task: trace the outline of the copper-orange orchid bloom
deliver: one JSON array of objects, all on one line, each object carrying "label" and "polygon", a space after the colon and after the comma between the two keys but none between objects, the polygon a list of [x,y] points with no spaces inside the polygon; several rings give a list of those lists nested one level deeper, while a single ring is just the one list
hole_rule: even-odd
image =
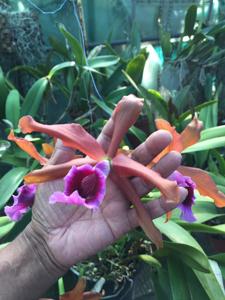
[{"label": "copper-orange orchid bloom", "polygon": [[[147,211],[136,192],[132,186],[128,178],[132,176],[138,176],[148,183],[153,183],[162,193],[165,199],[173,200],[178,202],[180,197],[178,187],[176,183],[163,178],[157,173],[150,169],[135,161],[118,151],[120,143],[127,131],[136,121],[140,113],[143,106],[143,100],[131,95],[123,98],[117,105],[112,115],[113,123],[113,132],[111,141],[106,154],[99,143],[81,126],[76,124],[45,125],[37,122],[30,116],[25,116],[20,119],[19,126],[24,134],[34,132],[38,132],[45,133],[54,138],[61,139],[64,145],[80,151],[87,156],[82,158],[77,158],[62,164],[52,165],[48,165],[41,169],[36,170],[25,176],[25,183],[30,184],[36,184],[42,182],[64,177],[73,166],[82,166],[86,164],[96,166],[103,160],[109,160],[111,167],[110,177],[116,182],[118,186],[136,208],[140,224],[148,236],[158,247],[162,247],[162,238],[160,232],[155,228]],[[88,172],[92,172],[91,166]]]},{"label": "copper-orange orchid bloom", "polygon": [[70,291],[59,297],[61,298],[58,299],[63,300],[99,300],[101,299],[101,295],[100,293],[92,292],[85,292],[86,282],[87,281],[83,278],[80,278],[77,283],[75,287]]},{"label": "copper-orange orchid bloom", "polygon": [[[175,127],[171,126],[170,123],[162,119],[158,119],[155,121],[157,129],[162,129],[166,130],[170,132],[173,138],[171,144],[165,149],[154,159],[154,163],[156,162],[163,156],[170,151],[175,150],[181,153],[183,150],[199,141],[201,132],[203,125],[201,121],[199,121],[197,117],[194,117],[192,121],[186,127],[180,135],[176,130]],[[214,182],[207,172],[197,168],[188,167],[184,166],[180,166],[178,169],[179,172],[185,176],[190,176],[196,185],[196,187],[200,194],[204,196],[207,196],[213,199],[216,206],[219,207],[225,207],[225,194],[218,190]]]}]

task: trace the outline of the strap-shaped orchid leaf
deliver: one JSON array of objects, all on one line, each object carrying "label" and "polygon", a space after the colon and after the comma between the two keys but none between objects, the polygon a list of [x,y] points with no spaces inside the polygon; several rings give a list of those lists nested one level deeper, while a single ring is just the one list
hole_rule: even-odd
[{"label": "strap-shaped orchid leaf", "polygon": [[133,95],[128,95],[130,96],[124,96],[120,102],[117,105],[113,113],[112,117],[114,120],[114,129],[111,141],[107,155],[111,158],[115,156],[122,139],[127,132],[130,127],[135,123],[142,109],[143,105],[143,99],[138,98]]},{"label": "strap-shaped orchid leaf", "polygon": [[196,185],[196,187],[200,194],[204,196],[207,196],[213,199],[216,206],[219,207],[225,207],[225,194],[218,190],[217,186],[216,185],[210,176],[207,172],[200,169],[196,168],[181,166],[178,169],[179,172],[186,176],[188,176],[192,178]]},{"label": "strap-shaped orchid leaf", "polygon": [[38,161],[39,161],[41,165],[45,165],[46,164],[48,160],[44,157],[40,155],[34,145],[29,141],[23,138],[19,138],[15,136],[13,130],[11,130],[9,135],[8,136],[8,140],[15,142],[21,149],[27,153],[32,157]]},{"label": "strap-shaped orchid leaf", "polygon": [[95,165],[96,161],[88,157],[84,157],[86,158],[79,158],[71,160],[65,163],[54,165],[49,165],[41,169],[36,170],[31,172],[24,177],[24,180],[26,184],[36,183],[40,183],[62,178],[66,175],[73,165],[74,166],[80,166],[86,164]]},{"label": "strap-shaped orchid leaf", "polygon": [[94,138],[79,124],[67,124],[47,125],[37,122],[30,116],[25,116],[20,119],[19,123],[19,127],[20,127],[23,133],[39,132],[47,134],[52,137],[61,139],[64,145],[73,149],[79,150],[85,154],[98,161],[103,160],[105,156],[105,154],[102,148]]},{"label": "strap-shaped orchid leaf", "polygon": [[133,204],[136,210],[138,218],[139,225],[141,226],[145,233],[149,238],[156,246],[158,249],[162,247],[163,247],[163,243],[162,236],[160,232],[154,225],[149,214],[140,199],[132,185],[127,178],[121,177],[116,174],[111,174],[111,176],[113,180],[124,194],[129,201]]},{"label": "strap-shaped orchid leaf", "polygon": [[142,178],[146,183],[150,183],[152,184],[159,189],[167,201],[174,201],[179,202],[180,198],[179,190],[177,185],[175,181],[171,181],[163,178],[157,173],[150,169],[122,154],[117,154],[117,156],[113,158],[112,163],[112,167],[113,169],[119,176],[124,177],[137,176]]}]

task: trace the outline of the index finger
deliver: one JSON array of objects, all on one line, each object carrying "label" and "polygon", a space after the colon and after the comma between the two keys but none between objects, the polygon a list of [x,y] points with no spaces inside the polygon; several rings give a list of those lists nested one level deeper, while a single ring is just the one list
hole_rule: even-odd
[{"label": "index finger", "polygon": [[74,158],[75,154],[74,150],[71,148],[64,146],[62,141],[59,139],[57,139],[55,146],[54,152],[49,160],[47,165],[55,165],[63,163],[69,161]]}]

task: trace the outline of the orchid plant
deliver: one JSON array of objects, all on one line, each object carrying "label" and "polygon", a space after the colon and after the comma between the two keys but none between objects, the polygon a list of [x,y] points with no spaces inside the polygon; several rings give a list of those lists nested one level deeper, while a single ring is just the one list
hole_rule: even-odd
[{"label": "orchid plant", "polygon": [[[181,197],[179,187],[184,187],[187,191],[187,196],[183,203],[178,206],[182,210],[181,217],[188,221],[195,221],[191,208],[194,203],[194,189],[199,186],[195,174],[200,174],[206,178],[207,174],[200,170],[188,168],[188,177],[185,172],[186,168],[182,167],[166,179],[152,169],[153,165],[164,155],[172,150],[181,151],[185,148],[197,142],[202,128],[202,123],[195,117],[180,136],[168,122],[161,120],[156,120],[157,128],[163,128],[172,133],[173,139],[169,146],[162,151],[153,161],[150,165],[144,165],[134,160],[131,153],[119,148],[121,141],[128,130],[136,121],[141,111],[143,104],[143,100],[131,95],[123,98],[117,105],[108,124],[107,128],[111,133],[111,139],[106,151],[82,126],[75,124],[46,125],[37,122],[30,116],[25,116],[20,119],[19,126],[24,134],[35,132],[39,132],[47,134],[55,139],[61,140],[64,146],[74,150],[78,150],[87,156],[73,154],[70,160],[56,165],[50,165],[47,158],[43,157],[38,153],[33,144],[25,139],[16,137],[12,130],[9,136],[9,140],[16,142],[18,146],[45,166],[41,169],[33,171],[24,177],[25,185],[18,190],[18,195],[14,197],[14,206],[5,208],[5,213],[14,220],[19,220],[24,212],[31,206],[34,200],[36,185],[64,177],[64,191],[54,191],[49,198],[50,204],[59,203],[82,206],[94,210],[98,209],[105,197],[108,176],[136,209],[139,223],[147,235],[158,248],[163,247],[162,236],[158,229],[154,226],[149,213],[142,202],[137,192],[128,179],[136,176],[142,178],[147,185],[152,185],[159,189],[162,194],[163,200],[162,206],[172,202],[178,205]],[[214,191],[212,196],[217,206],[225,206],[225,195],[218,191],[212,181],[207,177]],[[25,195],[30,188],[29,200]],[[200,188],[199,192],[205,194]]]}]

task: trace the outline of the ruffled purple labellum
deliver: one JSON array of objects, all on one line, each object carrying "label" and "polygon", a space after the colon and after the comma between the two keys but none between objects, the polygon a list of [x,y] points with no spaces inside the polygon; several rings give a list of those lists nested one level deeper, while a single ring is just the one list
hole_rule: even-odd
[{"label": "ruffled purple labellum", "polygon": [[196,219],[193,214],[192,209],[192,205],[194,204],[195,200],[194,190],[196,187],[196,185],[191,178],[187,176],[183,176],[180,172],[176,171],[170,175],[169,179],[177,182],[178,186],[186,188],[188,192],[188,194],[186,198],[178,207],[181,211],[181,215],[180,218],[184,220],[189,222],[193,222],[197,220]]},{"label": "ruffled purple labellum", "polygon": [[4,210],[6,215],[13,221],[19,221],[23,216],[32,206],[34,202],[37,187],[34,183],[29,185],[24,185],[18,188],[17,191],[18,195],[13,195],[13,198],[14,202],[12,206],[6,206]]},{"label": "ruffled purple labellum", "polygon": [[61,202],[62,203],[69,204],[82,205],[88,207],[86,208],[94,209],[99,207],[103,200],[106,192],[106,180],[110,170],[110,165],[108,161],[101,161],[93,167],[91,165],[87,164],[79,167],[73,166],[68,173],[64,178],[64,192],[55,192],[50,196],[49,201],[51,203]]}]

